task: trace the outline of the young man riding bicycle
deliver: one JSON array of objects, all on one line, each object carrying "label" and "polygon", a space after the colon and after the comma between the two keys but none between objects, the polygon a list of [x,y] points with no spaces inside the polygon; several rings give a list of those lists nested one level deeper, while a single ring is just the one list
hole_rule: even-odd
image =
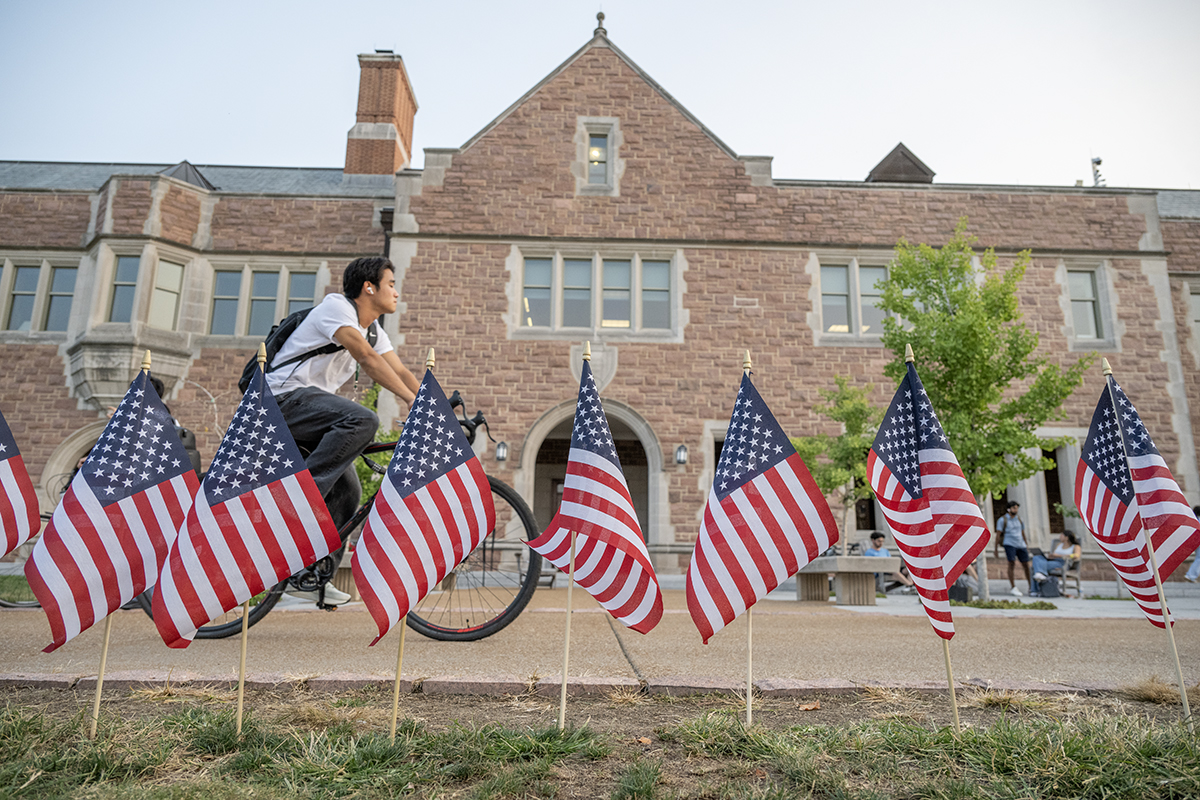
[{"label": "young man riding bicycle", "polygon": [[[363,257],[350,262],[343,274],[343,293],[327,295],[292,332],[268,366],[266,380],[298,445],[311,451],[305,462],[329,509],[335,525],[340,526],[353,516],[362,491],[353,463],[365,446],[372,442],[380,425],[376,414],[356,402],[335,394],[359,369],[410,407],[420,385],[419,380],[400,360],[378,320],[383,314],[396,312],[398,296],[393,265],[386,257]],[[324,604],[337,605],[346,602],[350,596],[328,584],[324,587]],[[288,594],[316,601],[318,592],[293,589]]]}]

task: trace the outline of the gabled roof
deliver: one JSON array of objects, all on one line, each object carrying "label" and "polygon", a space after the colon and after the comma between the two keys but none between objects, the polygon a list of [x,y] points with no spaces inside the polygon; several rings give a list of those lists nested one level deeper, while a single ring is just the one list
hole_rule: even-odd
[{"label": "gabled roof", "polygon": [[603,27],[598,27],[593,38],[540,81],[515,102],[462,145],[460,151],[466,151],[532,97],[544,86],[562,73],[589,50],[598,47],[608,48],[630,67],[641,79],[673,106],[686,118],[693,123],[725,153],[732,159],[738,159],[738,154],[721,140],[685,107],[674,98],[619,48],[609,40]]},{"label": "gabled roof", "polygon": [[880,162],[875,166],[867,177],[865,182],[926,183],[932,183],[935,173],[914,154],[901,142]]},{"label": "gabled roof", "polygon": [[186,159],[173,166],[161,170],[159,174],[175,178],[198,187],[211,191],[216,189],[194,165],[190,164]]}]

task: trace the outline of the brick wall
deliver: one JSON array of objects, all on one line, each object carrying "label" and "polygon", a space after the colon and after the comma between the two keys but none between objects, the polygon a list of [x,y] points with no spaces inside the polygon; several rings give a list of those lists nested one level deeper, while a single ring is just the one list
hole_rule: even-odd
[{"label": "brick wall", "polygon": [[[892,246],[900,238],[932,243],[945,242],[959,217],[966,215],[984,246],[1136,250],[1145,228],[1145,218],[1129,214],[1125,196],[1087,193],[980,192],[862,187],[752,186],[741,163],[733,159],[607,48],[595,48],[581,57],[465,152],[455,153],[442,187],[426,187],[410,204],[424,233],[459,233],[534,236],[591,236],[735,241],[838,242]],[[619,197],[575,197],[575,180],[568,167],[576,159],[574,139],[578,116],[619,116],[624,142],[617,156],[626,162]]]},{"label": "brick wall", "polygon": [[96,412],[78,410],[65,385],[62,362],[57,345],[28,345],[0,344],[0,363],[4,364],[5,378],[0,383],[0,408],[12,432],[31,476],[36,484],[50,456],[66,436],[81,427],[98,419]]},{"label": "brick wall", "polygon": [[315,252],[367,254],[382,253],[383,231],[372,227],[374,204],[368,200],[348,200],[266,197],[227,196],[220,199],[214,210],[212,225],[214,250],[286,252]]},{"label": "brick wall", "polygon": [[148,218],[152,203],[152,182],[148,180],[140,180],[120,179],[115,196],[112,201],[113,233],[117,235],[143,235],[145,224]]},{"label": "brick wall", "polygon": [[[758,388],[787,432],[794,436],[834,430],[811,410],[838,373],[874,386],[874,401],[884,406],[895,388],[881,373],[890,353],[871,347],[817,347],[807,321],[811,280],[805,270],[808,251],[756,247],[720,248],[720,242],[819,242],[826,246],[893,245],[900,238],[940,245],[964,214],[983,245],[1012,250],[1136,251],[1146,228],[1145,217],[1129,214],[1127,197],[1097,193],[981,192],[863,187],[752,186],[743,169],[609,50],[598,47],[582,56],[466,151],[454,155],[441,187],[426,187],[410,204],[422,234],[496,236],[499,243],[421,240],[401,291],[410,311],[401,324],[407,335],[406,362],[417,363],[429,345],[439,347],[439,378],[447,389],[462,388],[495,422],[496,435],[514,446],[514,457],[496,471],[511,478],[525,433],[550,408],[576,395],[568,361],[570,342],[509,341],[502,316],[508,309],[506,260],[513,237],[706,241],[711,247],[687,249],[685,306],[690,315],[684,344],[617,344],[620,368],[602,396],[631,406],[656,431],[666,464],[680,442],[699,452],[705,420],[726,425],[739,378],[742,350],[752,350]],[[1110,260],[1123,330],[1120,352],[1107,355],[1168,460],[1179,457],[1170,399],[1163,390],[1162,333],[1156,329],[1157,301],[1137,259]],[[575,197],[574,160],[577,116],[619,116],[624,141],[617,156],[626,162],[619,197]],[[1040,356],[1066,367],[1083,354],[1068,352],[1056,258],[1037,258],[1029,269],[1019,295],[1027,319],[1040,336]],[[694,457],[686,467],[667,471],[671,521],[680,540],[693,536],[708,487],[700,485],[705,459]],[[1102,381],[1098,365],[1053,424],[1087,428]],[[736,306],[734,296],[754,301]]]},{"label": "brick wall", "polygon": [[1165,249],[1169,254],[1170,267],[1172,271],[1200,272],[1200,219],[1161,219],[1160,224]]},{"label": "brick wall", "polygon": [[90,215],[90,200],[88,194],[76,193],[22,192],[0,192],[0,245],[14,247],[54,247],[75,248],[80,247],[87,231]]},{"label": "brick wall", "polygon": [[395,141],[391,139],[356,139],[348,139],[344,172],[351,174],[391,175],[405,166]]},{"label": "brick wall", "polygon": [[190,247],[198,226],[200,214],[200,198],[198,194],[171,184],[160,205],[161,234],[164,238]]}]

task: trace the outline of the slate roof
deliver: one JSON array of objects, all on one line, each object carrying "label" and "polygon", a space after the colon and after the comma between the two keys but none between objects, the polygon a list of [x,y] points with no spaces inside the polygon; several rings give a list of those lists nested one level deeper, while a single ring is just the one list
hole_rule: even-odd
[{"label": "slate roof", "polygon": [[901,142],[871,170],[865,182],[932,183],[935,173]]},{"label": "slate roof", "polygon": [[1165,190],[1159,192],[1157,196],[1159,216],[1164,217],[1189,218],[1200,218],[1200,191],[1171,191]]},{"label": "slate roof", "polygon": [[[387,175],[345,175],[341,168],[270,167],[212,165],[195,165],[222,194],[276,194],[280,195],[391,198],[395,193],[394,177]],[[68,162],[0,161],[0,189],[38,189],[72,191],[96,191],[113,175],[154,175],[176,166],[170,164],[91,163]]]}]

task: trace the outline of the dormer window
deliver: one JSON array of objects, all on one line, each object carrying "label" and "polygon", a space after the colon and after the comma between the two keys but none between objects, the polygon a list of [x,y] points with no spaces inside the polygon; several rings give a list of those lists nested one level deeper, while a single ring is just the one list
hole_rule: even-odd
[{"label": "dormer window", "polygon": [[589,137],[588,166],[588,183],[594,185],[605,185],[609,184],[608,171],[608,135],[592,133]]}]

